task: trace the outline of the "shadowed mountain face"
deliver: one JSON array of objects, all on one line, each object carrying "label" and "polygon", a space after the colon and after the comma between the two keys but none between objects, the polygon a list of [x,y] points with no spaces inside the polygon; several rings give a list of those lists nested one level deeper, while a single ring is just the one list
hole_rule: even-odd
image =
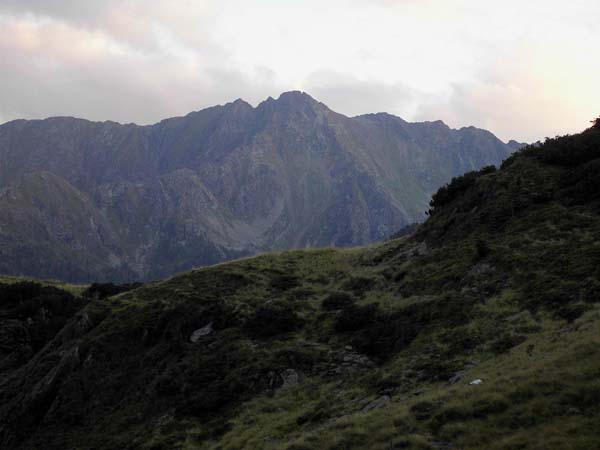
[{"label": "shadowed mountain face", "polygon": [[423,219],[432,192],[458,174],[501,162],[513,151],[487,131],[474,128],[451,129],[441,122],[409,123],[389,114],[373,114],[350,118],[336,113],[304,93],[292,92],[265,101],[255,108],[241,100],[146,126],[109,122],[97,123],[71,118],[52,118],[40,121],[17,120],[0,126],[0,273],[58,278],[74,281],[162,277],[200,265],[210,264],[262,251],[315,246],[343,246],[364,244],[386,237],[403,226]]}]

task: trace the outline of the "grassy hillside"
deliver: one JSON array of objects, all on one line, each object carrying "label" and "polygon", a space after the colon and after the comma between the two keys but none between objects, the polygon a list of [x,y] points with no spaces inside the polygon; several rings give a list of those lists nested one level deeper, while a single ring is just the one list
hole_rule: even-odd
[{"label": "grassy hillside", "polygon": [[42,283],[43,285],[52,286],[60,289],[70,293],[76,296],[79,296],[87,289],[88,285],[66,283],[59,280],[46,280],[40,281],[25,277],[4,275],[0,275],[0,284],[11,284],[34,281]]},{"label": "grassy hillside", "polygon": [[458,178],[434,195],[429,220],[409,236],[362,249],[297,251],[266,255],[198,270],[105,299],[90,300],[62,331],[24,366],[0,376],[0,444],[1,448],[170,449],[515,449],[600,449],[600,202],[600,126],[578,135],[550,140],[538,147],[526,147],[506,162],[500,170],[487,169]]}]

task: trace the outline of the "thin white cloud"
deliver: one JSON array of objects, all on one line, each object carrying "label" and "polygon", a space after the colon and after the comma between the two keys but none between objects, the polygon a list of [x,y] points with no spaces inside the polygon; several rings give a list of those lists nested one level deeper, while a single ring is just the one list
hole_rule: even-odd
[{"label": "thin white cloud", "polygon": [[284,2],[277,0],[88,0],[3,0],[0,4],[0,118],[7,119],[64,115],[147,123],[241,97],[253,103],[291,89],[303,89],[346,115],[383,111],[399,114],[408,120],[441,118],[453,126],[474,125],[486,127],[505,139],[533,140],[557,133],[578,131],[599,113],[600,64],[595,56],[600,45],[600,3],[595,0],[539,0],[493,3],[474,0],[327,0],[292,0]]}]

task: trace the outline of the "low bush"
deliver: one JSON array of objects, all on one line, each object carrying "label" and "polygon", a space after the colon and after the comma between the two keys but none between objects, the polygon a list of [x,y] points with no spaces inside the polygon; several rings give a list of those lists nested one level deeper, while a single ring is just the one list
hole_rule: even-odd
[{"label": "low bush", "polygon": [[330,402],[324,401],[320,401],[309,411],[301,415],[296,419],[296,423],[299,425],[319,423],[327,420],[332,416],[331,410],[331,406]]},{"label": "low bush", "polygon": [[414,234],[414,233],[417,229],[419,227],[420,223],[415,222],[405,226],[390,236],[389,240],[397,239],[406,236]]},{"label": "low bush", "polygon": [[464,327],[452,328],[441,333],[440,337],[440,341],[446,345],[450,354],[462,354],[469,353],[482,343],[482,337],[479,332],[463,326]]},{"label": "low bush", "polygon": [[600,157],[587,163],[567,173],[561,180],[561,185],[562,189],[560,194],[567,199],[568,203],[578,205],[585,204],[592,201],[600,199],[600,189],[597,188],[600,184]]},{"label": "low bush", "polygon": [[595,303],[600,302],[600,281],[592,278],[588,278],[583,282],[581,296],[583,301],[587,303]]},{"label": "low bush", "polygon": [[433,355],[427,359],[419,360],[413,365],[412,369],[416,371],[416,378],[420,381],[448,381],[461,367],[461,365],[454,361],[447,355]]},{"label": "low bush", "polygon": [[321,305],[324,310],[328,311],[339,310],[345,308],[349,306],[355,302],[355,298],[351,294],[344,292],[334,292],[330,294],[323,300]]},{"label": "low bush", "polygon": [[360,330],[374,321],[379,310],[378,304],[371,304],[360,306],[350,304],[343,309],[336,319],[334,325],[334,329],[338,332],[348,332]]},{"label": "low bush", "polygon": [[559,319],[563,319],[569,322],[573,322],[574,321],[583,315],[586,311],[590,309],[590,306],[585,304],[578,303],[576,304],[569,304],[562,307],[555,311],[554,317]]},{"label": "low bush", "polygon": [[357,277],[352,277],[345,281],[342,285],[342,289],[352,292],[359,296],[363,294],[374,286],[375,282],[374,277],[365,277],[355,276]]},{"label": "low bush", "polygon": [[489,246],[486,241],[480,239],[475,242],[475,255],[474,259],[476,262],[481,260],[487,257],[491,252],[491,250]]},{"label": "low bush", "polygon": [[299,279],[295,276],[288,274],[278,274],[272,278],[271,283],[271,289],[278,291],[283,291],[295,288],[300,285]]},{"label": "low bush", "polygon": [[525,341],[526,339],[524,336],[516,335],[505,334],[491,342],[490,347],[491,351],[496,354],[500,354],[508,352],[509,350]]},{"label": "low bush", "polygon": [[87,288],[82,294],[83,296],[88,298],[103,299],[109,297],[141,287],[142,283],[137,282],[133,283],[120,284],[108,283],[94,283]]},{"label": "low bush", "polygon": [[596,381],[591,384],[584,386],[573,388],[564,393],[560,402],[565,406],[573,406],[589,413],[591,410],[600,411],[600,381]]},{"label": "low bush", "polygon": [[453,178],[450,183],[440,188],[432,197],[430,204],[431,209],[430,214],[436,209],[444,206],[450,203],[459,196],[473,186],[477,178],[480,176],[495,172],[496,168],[493,166],[486,166],[480,170],[469,172],[461,176]]},{"label": "low bush", "polygon": [[21,282],[12,284],[0,284],[0,312],[5,318],[19,320],[27,323],[27,327],[31,336],[32,347],[35,351],[41,348],[58,333],[71,317],[83,307],[83,302],[68,292],[52,286],[46,286],[33,282]]},{"label": "low bush", "polygon": [[485,418],[490,415],[499,414],[505,411],[509,408],[509,403],[505,399],[498,397],[491,397],[478,400],[474,403],[472,408],[471,415],[475,418]]},{"label": "low bush", "polygon": [[581,133],[573,136],[568,135],[545,140],[543,145],[538,151],[534,153],[536,157],[545,163],[555,165],[573,167],[581,165],[600,157],[600,129],[595,126]]},{"label": "low bush", "polygon": [[18,282],[20,283],[8,284],[0,283],[0,308],[9,308],[35,297],[41,292],[42,288],[41,284],[33,282]]},{"label": "low bush", "polygon": [[295,330],[301,326],[301,319],[287,306],[282,305],[280,306],[265,306],[257,308],[251,318],[247,320],[245,325],[246,331],[254,337],[265,338],[272,337],[277,335]]},{"label": "low bush", "polygon": [[432,417],[429,425],[434,432],[438,433],[444,425],[453,422],[462,422],[474,419],[485,419],[489,416],[503,413],[510,407],[509,403],[505,400],[499,397],[482,398],[471,404],[464,404],[456,406],[450,406],[439,411]]},{"label": "low bush", "polygon": [[382,360],[388,359],[396,353],[409,345],[419,334],[421,327],[418,321],[409,315],[402,312],[388,314],[380,314],[369,321],[368,325],[354,335],[352,343],[358,349],[369,356],[376,357]]},{"label": "low bush", "polygon": [[448,423],[453,422],[459,422],[467,420],[471,417],[470,411],[468,409],[461,407],[449,407],[438,412],[432,419],[430,423],[431,428],[435,433],[439,432],[442,427]]},{"label": "low bush", "polygon": [[422,401],[415,404],[410,408],[410,411],[417,420],[422,421],[427,420],[430,418],[440,409],[441,405],[439,402]]}]

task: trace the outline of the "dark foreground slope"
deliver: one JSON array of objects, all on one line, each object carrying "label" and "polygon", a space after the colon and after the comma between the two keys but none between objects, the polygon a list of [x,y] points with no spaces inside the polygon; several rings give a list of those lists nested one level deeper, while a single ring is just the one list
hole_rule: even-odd
[{"label": "dark foreground slope", "polygon": [[201,266],[261,252],[294,248],[362,245],[387,238],[395,229],[423,218],[431,194],[454,176],[502,161],[514,150],[489,132],[471,127],[454,131],[441,122],[409,123],[386,113],[347,118],[301,92],[289,92],[254,107],[240,100],[148,126],[89,121],[63,117],[32,121],[17,120],[0,126],[0,273],[77,281],[156,279]]},{"label": "dark foreground slope", "polygon": [[296,251],[262,256],[195,271],[110,298],[90,301],[48,344],[17,369],[0,374],[0,447],[8,449],[360,449],[600,449],[600,190],[600,129],[590,129],[582,134],[549,141],[537,148],[528,147],[505,163],[501,170],[488,169],[461,177],[434,195],[430,219],[413,235],[364,249]]}]

